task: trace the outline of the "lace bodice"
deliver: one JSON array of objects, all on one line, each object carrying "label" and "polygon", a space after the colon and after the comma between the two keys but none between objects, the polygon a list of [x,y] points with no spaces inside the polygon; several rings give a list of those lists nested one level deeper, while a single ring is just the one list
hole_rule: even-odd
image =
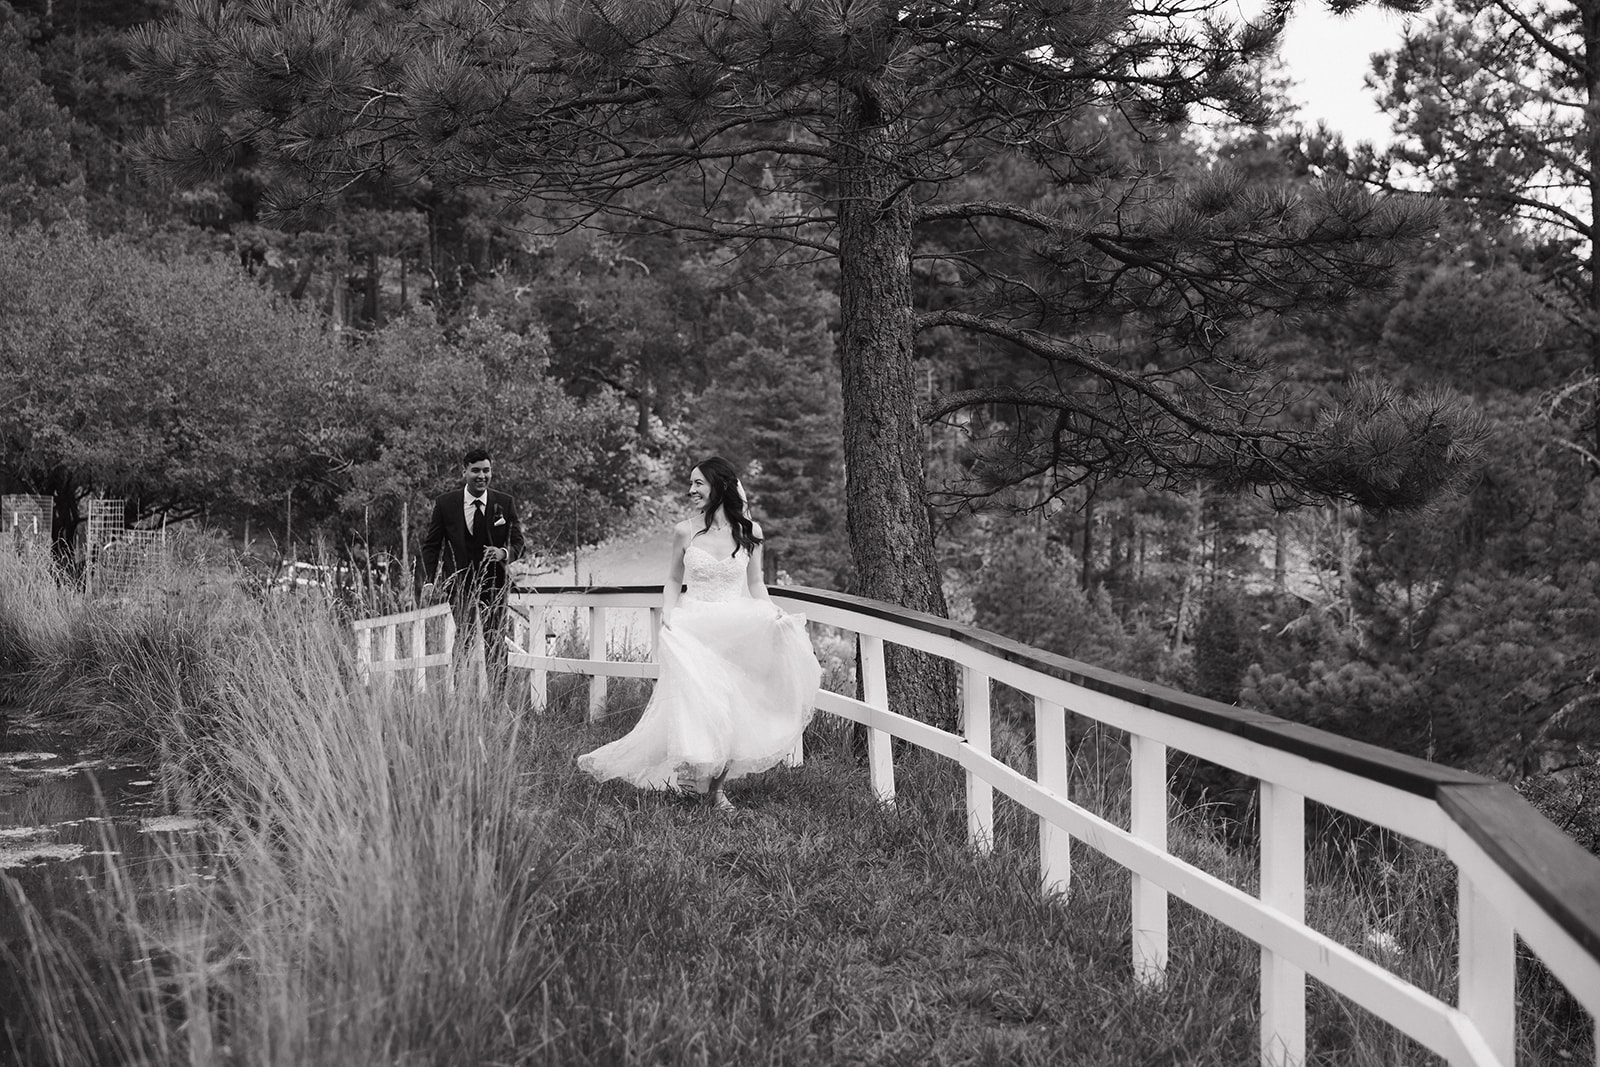
[{"label": "lace bodice", "polygon": [[684,552],[685,600],[721,602],[739,599],[748,596],[746,573],[749,558],[742,550],[729,557],[718,557],[691,543]]}]

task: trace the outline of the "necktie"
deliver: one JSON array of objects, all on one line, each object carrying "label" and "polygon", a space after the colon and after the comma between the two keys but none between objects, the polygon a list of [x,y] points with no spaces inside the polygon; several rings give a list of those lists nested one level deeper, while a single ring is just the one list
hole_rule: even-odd
[{"label": "necktie", "polygon": [[486,543],[486,524],[484,518],[482,500],[474,498],[473,503],[473,518],[471,532],[475,540],[481,543]]}]

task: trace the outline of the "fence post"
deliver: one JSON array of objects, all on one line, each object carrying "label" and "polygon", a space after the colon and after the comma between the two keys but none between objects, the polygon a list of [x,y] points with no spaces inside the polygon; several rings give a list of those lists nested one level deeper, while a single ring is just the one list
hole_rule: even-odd
[{"label": "fence post", "polygon": [[789,767],[799,767],[804,765],[804,730],[796,737],[792,749],[784,758],[783,765]]},{"label": "fence post", "polygon": [[448,661],[446,668],[447,687],[450,692],[454,692],[457,684],[456,675],[458,665],[455,661],[457,646],[457,626],[453,611],[443,616],[443,623],[444,647],[447,651]]},{"label": "fence post", "polygon": [[508,603],[507,610],[507,619],[509,623],[510,639],[513,646],[520,650],[525,649],[527,645],[527,621],[519,607]]},{"label": "fence post", "polygon": [[1487,1046],[1503,1064],[1515,1063],[1515,933],[1513,927],[1485,895],[1479,891],[1465,870],[1458,870],[1458,891],[1460,974],[1457,1005],[1477,1026]]},{"label": "fence post", "polygon": [[[1035,697],[1035,758],[1038,784],[1065,799],[1069,796],[1070,785],[1067,746],[1065,709],[1059,705]],[[1065,896],[1070,892],[1071,870],[1071,837],[1066,830],[1053,824],[1047,817],[1039,816],[1041,885],[1044,894],[1054,896]]]},{"label": "fence post", "polygon": [[[985,756],[990,756],[991,742],[990,703],[991,685],[989,676],[963,665],[961,672],[962,685],[963,733],[968,747]],[[969,845],[982,853],[991,852],[994,844],[993,819],[993,787],[968,768],[964,773]]]},{"label": "fence post", "polygon": [[[411,623],[411,657],[420,660],[426,656],[426,640],[427,620],[423,618],[414,618]],[[427,686],[425,666],[420,665],[415,668],[414,675],[414,688],[416,692],[424,692]]]},{"label": "fence post", "polygon": [[[529,635],[526,646],[529,653],[538,656],[548,656],[550,652],[549,643],[546,634],[546,621],[547,609],[545,604],[536,604],[529,607]],[[529,695],[530,706],[540,708],[548,706],[548,669],[544,667],[536,667],[531,673]]]},{"label": "fence post", "polygon": [[[1260,900],[1296,923],[1304,924],[1305,908],[1304,796],[1280,785],[1263,780],[1259,784],[1260,808]],[[1260,1054],[1263,1067],[1296,1067],[1306,1061],[1305,972],[1263,946],[1260,951]]]},{"label": "fence post", "polygon": [[[881,638],[865,634],[858,634],[858,645],[862,676],[862,692],[864,702],[871,707],[887,711],[889,707],[884,646]],[[892,749],[892,735],[882,730],[869,727],[867,734],[869,777],[871,787],[880,803],[894,804],[896,794]]]},{"label": "fence post", "polygon": [[372,680],[372,628],[364,626],[357,630],[357,659],[358,675],[363,685],[370,685]]},{"label": "fence post", "polygon": [[487,643],[489,636],[483,615],[480,610],[471,625],[471,652],[469,656],[469,665],[473,673],[479,698],[487,698],[489,690],[487,659]]},{"label": "fence post", "polygon": [[[591,606],[587,608],[588,630],[588,659],[595,661],[606,660],[606,609],[598,606]],[[597,722],[602,716],[606,698],[607,680],[605,675],[591,674],[589,685],[589,706],[587,716],[588,722]]]},{"label": "fence post", "polygon": [[379,674],[382,682],[387,687],[393,680],[395,675],[391,665],[397,657],[397,625],[391,622],[384,625],[380,628],[378,647],[378,662],[390,666]]},{"label": "fence post", "polygon": [[[1130,833],[1164,852],[1167,848],[1168,820],[1168,800],[1166,776],[1167,753],[1165,744],[1130,733],[1131,796],[1130,801]],[[1167,893],[1155,882],[1134,873],[1132,877],[1132,965],[1137,980],[1149,986],[1163,983],[1168,954],[1168,922]]]}]

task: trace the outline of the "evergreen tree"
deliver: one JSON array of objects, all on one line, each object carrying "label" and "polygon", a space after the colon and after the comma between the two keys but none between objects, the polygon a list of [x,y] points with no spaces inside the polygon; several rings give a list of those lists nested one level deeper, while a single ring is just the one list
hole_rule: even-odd
[{"label": "evergreen tree", "polygon": [[28,45],[35,26],[20,15],[4,0],[0,0],[0,213],[0,220],[15,228],[30,222],[50,223],[83,214],[84,180],[81,167],[71,149],[71,116],[56,104],[40,78],[41,66]]},{"label": "evergreen tree", "polygon": [[[180,88],[193,113],[153,150],[176,174],[201,175],[244,145],[263,156],[287,206],[327,200],[364,179],[495,186],[574,219],[621,211],[638,221],[721,237],[777,239],[837,260],[849,539],[862,593],[940,615],[946,610],[927,506],[914,341],[924,330],[951,330],[1028,352],[1045,367],[1034,386],[960,391],[927,407],[936,418],[979,404],[1009,404],[1031,413],[1009,451],[1005,479],[1086,466],[1109,472],[1275,486],[1289,495],[1333,493],[1381,506],[1413,506],[1458,473],[1465,451],[1448,405],[1364,401],[1308,431],[1266,425],[1271,377],[1228,340],[1240,319],[1333,302],[1382,281],[1427,219],[1337,184],[1284,196],[1222,174],[1178,191],[1138,181],[1138,160],[1105,154],[1104,123],[1127,120],[1153,137],[1203,101],[1255,115],[1255,94],[1239,67],[1270,50],[1287,5],[1272,5],[1260,25],[1223,25],[1221,4],[1065,5],[1048,0],[972,3],[594,0],[571,4],[376,3],[310,9],[289,2],[193,9],[142,40],[141,64]],[[919,229],[964,224],[985,249],[1010,249],[1003,272],[986,255],[950,263],[952,303],[916,311],[911,276]],[[953,716],[950,678],[900,649],[890,665],[897,698],[942,722]],[[1018,202],[972,198],[972,176],[1021,161],[1045,171],[1040,196]],[[770,174],[804,209],[757,218],[741,214],[744,198]],[[1098,185],[1107,193],[1093,211],[1064,210],[1054,191]],[[665,202],[662,178],[694,174],[697,203]],[[1100,325],[1124,318],[1143,338],[1105,350]]]},{"label": "evergreen tree", "polygon": [[1600,476],[1600,272],[1597,268],[1595,220],[1600,204],[1600,87],[1600,22],[1587,5],[1548,0],[1448,0],[1409,27],[1400,47],[1375,57],[1373,75],[1381,106],[1392,118],[1395,137],[1385,152],[1348,152],[1340,142],[1314,137],[1308,155],[1319,165],[1339,169],[1382,189],[1425,192],[1466,206],[1486,224],[1516,223],[1526,235],[1522,267],[1543,281],[1538,299],[1563,317],[1581,355],[1581,375],[1574,384],[1584,409],[1572,444],[1588,454],[1591,476]]},{"label": "evergreen tree", "polygon": [[710,310],[714,291],[727,285],[701,269],[696,251],[666,238],[643,235],[611,235],[591,227],[580,227],[570,232],[527,240],[522,254],[507,258],[493,277],[479,278],[465,292],[460,316],[488,312],[513,329],[534,329],[549,338],[551,370],[576,397],[610,394],[628,401],[635,414],[635,435],[659,449],[658,428],[682,417],[684,402],[709,381]]},{"label": "evergreen tree", "polygon": [[1246,670],[1254,659],[1252,643],[1247,640],[1236,595],[1225,587],[1214,587],[1201,609],[1194,636],[1193,693],[1225,703],[1237,703]]},{"label": "evergreen tree", "polygon": [[994,529],[980,553],[972,597],[975,624],[1035,647],[1136,677],[1172,685],[1186,678],[1182,667],[1170,654],[1163,639],[1141,624],[1124,625],[1104,591],[1086,591],[1077,583],[1078,563],[1069,550],[1050,539],[1042,524],[1022,521],[1004,532]]},{"label": "evergreen tree", "polygon": [[1600,742],[1593,709],[1600,703],[1600,614],[1595,607],[1600,590],[1600,488],[1545,420],[1522,401],[1523,414],[1502,403],[1483,477],[1470,493],[1423,514],[1368,521],[1361,530],[1362,548],[1353,581],[1360,639],[1309,665],[1252,668],[1244,699],[1253,706],[1408,752],[1512,779],[1584,765],[1582,746]]},{"label": "evergreen tree", "polygon": [[716,337],[707,353],[708,362],[719,369],[697,402],[692,432],[695,453],[722,454],[746,465],[745,484],[765,531],[773,564],[796,583],[849,590],[852,580],[845,523],[844,467],[839,435],[842,407],[832,331],[837,302],[811,271],[772,271],[748,256],[734,271],[707,324],[707,333]]}]

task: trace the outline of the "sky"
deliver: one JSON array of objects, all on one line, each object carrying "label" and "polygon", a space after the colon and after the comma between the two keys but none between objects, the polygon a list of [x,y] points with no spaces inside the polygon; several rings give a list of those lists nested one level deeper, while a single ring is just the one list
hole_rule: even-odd
[{"label": "sky", "polygon": [[1388,141],[1388,125],[1363,82],[1373,52],[1389,50],[1398,45],[1406,16],[1367,8],[1337,17],[1327,13],[1315,0],[1305,0],[1290,18],[1280,51],[1290,75],[1297,83],[1295,94],[1302,105],[1301,119],[1308,127],[1323,118],[1330,127],[1344,133],[1348,143],[1369,139],[1381,146]]}]

